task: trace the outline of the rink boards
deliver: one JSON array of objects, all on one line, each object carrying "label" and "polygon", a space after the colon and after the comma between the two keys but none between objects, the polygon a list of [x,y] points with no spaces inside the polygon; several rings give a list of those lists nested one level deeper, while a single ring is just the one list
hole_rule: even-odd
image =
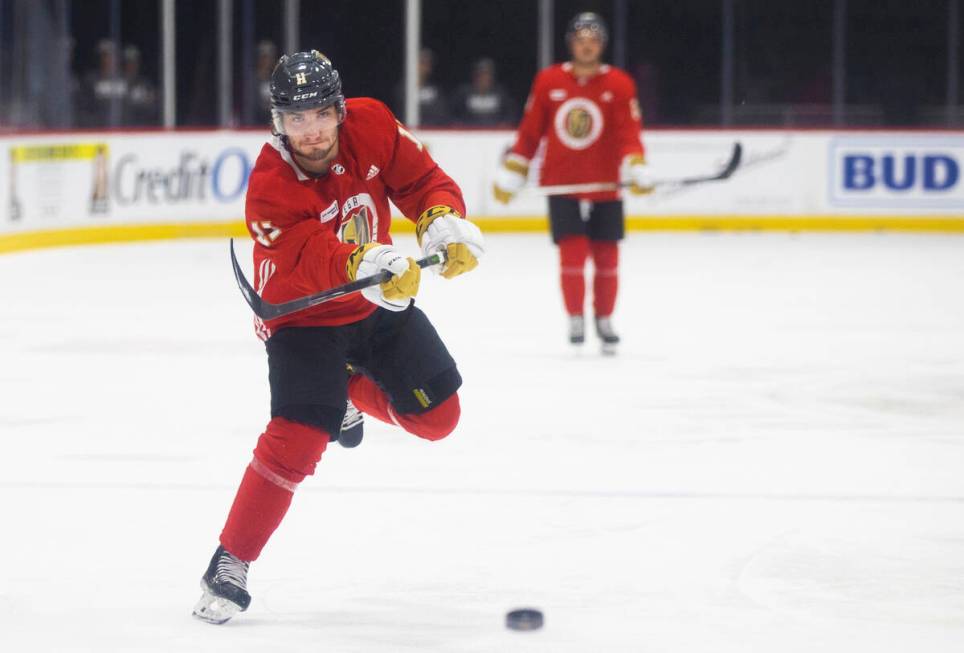
[{"label": "rink boards", "polygon": [[[964,231],[964,133],[943,131],[660,130],[647,132],[644,138],[654,177],[665,179],[713,174],[727,161],[735,142],[743,143],[743,163],[731,179],[642,197],[627,196],[628,226],[634,230],[696,230],[703,229]],[[214,131],[67,133],[0,137],[0,252],[66,244],[187,237],[243,235],[243,207],[248,174],[266,138],[265,131]],[[500,157],[513,140],[512,131],[418,131],[419,139],[462,187],[470,215],[487,231],[545,231],[545,199],[534,192],[524,192],[506,207],[496,202],[489,191]],[[410,229],[410,223],[400,218],[396,230]]]}]

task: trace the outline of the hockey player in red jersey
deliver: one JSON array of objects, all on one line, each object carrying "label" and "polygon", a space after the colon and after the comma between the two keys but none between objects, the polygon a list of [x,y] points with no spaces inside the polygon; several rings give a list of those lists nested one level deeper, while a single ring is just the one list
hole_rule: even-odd
[{"label": "hockey player in red jersey", "polygon": [[[627,177],[632,192],[640,194],[652,191],[652,182],[646,166],[640,134],[642,122],[634,81],[624,72],[601,62],[607,39],[606,23],[595,13],[580,13],[569,22],[566,38],[572,57],[571,61],[544,69],[535,78],[515,142],[497,172],[493,189],[496,199],[506,204],[526,183],[530,162],[542,140],[546,141],[540,181],[543,185],[598,183],[616,183]],[[549,198],[549,213],[553,241],[559,246],[562,294],[569,317],[569,341],[576,345],[584,342],[585,263],[591,254],[594,263],[593,302],[596,330],[606,352],[612,352],[619,341],[612,324],[618,284],[618,241],[624,237],[623,204],[617,192],[596,192]]]},{"label": "hockey player in red jersey", "polygon": [[256,319],[256,329],[267,348],[272,418],[259,438],[222,531],[219,545],[202,579],[203,594],[193,614],[210,623],[223,623],[248,607],[247,572],[286,513],[298,484],[312,473],[329,443],[345,436],[346,399],[367,414],[431,441],[442,439],[454,429],[461,413],[457,393],[462,381],[455,363],[426,316],[412,303],[419,286],[420,267],[391,246],[389,198],[408,217],[416,221],[416,234],[425,257],[444,249],[448,258],[440,274],[448,279],[473,269],[483,253],[483,238],[477,227],[465,219],[462,192],[382,103],[369,98],[344,99],[340,78],[330,61],[315,50],[282,57],[271,76],[273,135],[261,152],[251,174],[246,201],[246,222],[254,244],[255,286],[266,301],[283,302],[387,270],[394,274],[388,282],[266,323]]}]

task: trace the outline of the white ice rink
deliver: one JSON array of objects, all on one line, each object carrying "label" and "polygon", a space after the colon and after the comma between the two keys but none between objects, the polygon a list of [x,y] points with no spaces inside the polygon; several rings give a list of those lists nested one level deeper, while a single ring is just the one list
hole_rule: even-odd
[{"label": "white ice rink", "polygon": [[[453,281],[425,277],[419,299],[458,360],[464,379],[462,425],[449,439],[431,444],[369,419],[360,449],[330,448],[249,576],[253,607],[221,628],[191,619],[199,582],[256,439],[268,419],[266,364],[246,306],[233,283],[226,240],[107,246],[41,251],[0,258],[0,651],[194,651],[744,653],[958,652],[964,650],[964,237],[917,235],[633,234],[623,246],[623,281],[616,323],[625,340],[618,358],[600,357],[595,340],[575,354],[566,343],[554,252],[545,235],[489,236],[489,255],[475,273]],[[519,634],[503,628],[505,610],[536,605],[547,615],[543,631]],[[415,254],[412,238],[399,245]]]}]

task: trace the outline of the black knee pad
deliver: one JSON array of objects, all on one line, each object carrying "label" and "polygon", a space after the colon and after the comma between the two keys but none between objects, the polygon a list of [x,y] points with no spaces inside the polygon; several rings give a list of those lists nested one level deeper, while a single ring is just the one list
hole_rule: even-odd
[{"label": "black knee pad", "polygon": [[393,407],[399,414],[421,414],[441,403],[457,392],[462,383],[462,379],[456,367],[452,367],[436,375],[418,387],[409,389],[409,392],[392,394],[391,398]]}]

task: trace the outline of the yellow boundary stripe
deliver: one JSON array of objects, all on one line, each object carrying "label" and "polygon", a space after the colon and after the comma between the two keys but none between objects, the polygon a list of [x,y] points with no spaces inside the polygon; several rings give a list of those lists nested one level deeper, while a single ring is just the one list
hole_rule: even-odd
[{"label": "yellow boundary stripe", "polygon": [[[866,215],[860,216],[842,215],[800,216],[774,215],[680,215],[667,217],[649,216],[628,216],[627,229],[631,231],[688,231],[711,230],[731,231],[748,230],[771,231],[847,231],[851,232],[882,231],[964,233],[964,215]],[[239,220],[225,221],[110,225],[21,232],[0,235],[0,254],[27,250],[76,245],[189,238],[247,237],[245,224]],[[546,216],[514,216],[510,217],[476,217],[472,219],[484,232],[545,232],[549,229]],[[395,233],[414,233],[414,226],[409,220],[399,219],[392,224]]]},{"label": "yellow boundary stripe", "polygon": [[189,223],[108,225],[93,227],[79,227],[63,229],[24,232],[0,235],[0,254],[19,251],[64,246],[188,238],[206,238],[236,236],[248,237],[244,222],[237,220],[227,222],[193,222]]},{"label": "yellow boundary stripe", "polygon": [[700,230],[743,231],[748,230],[771,231],[828,231],[851,232],[882,231],[964,233],[964,215],[944,216],[912,215],[815,215],[811,216],[775,215],[726,215],[716,216],[699,215],[695,216],[670,216],[666,217],[634,216],[627,217],[627,229],[633,231],[656,230],[671,230],[675,231]]},{"label": "yellow boundary stripe", "polygon": [[[892,231],[964,233],[964,215],[717,215],[676,215],[672,216],[627,216],[627,231],[694,231],[711,230],[734,231],[754,230],[767,231]],[[548,232],[548,219],[544,216],[522,216],[503,218],[471,217],[484,232]]]}]

